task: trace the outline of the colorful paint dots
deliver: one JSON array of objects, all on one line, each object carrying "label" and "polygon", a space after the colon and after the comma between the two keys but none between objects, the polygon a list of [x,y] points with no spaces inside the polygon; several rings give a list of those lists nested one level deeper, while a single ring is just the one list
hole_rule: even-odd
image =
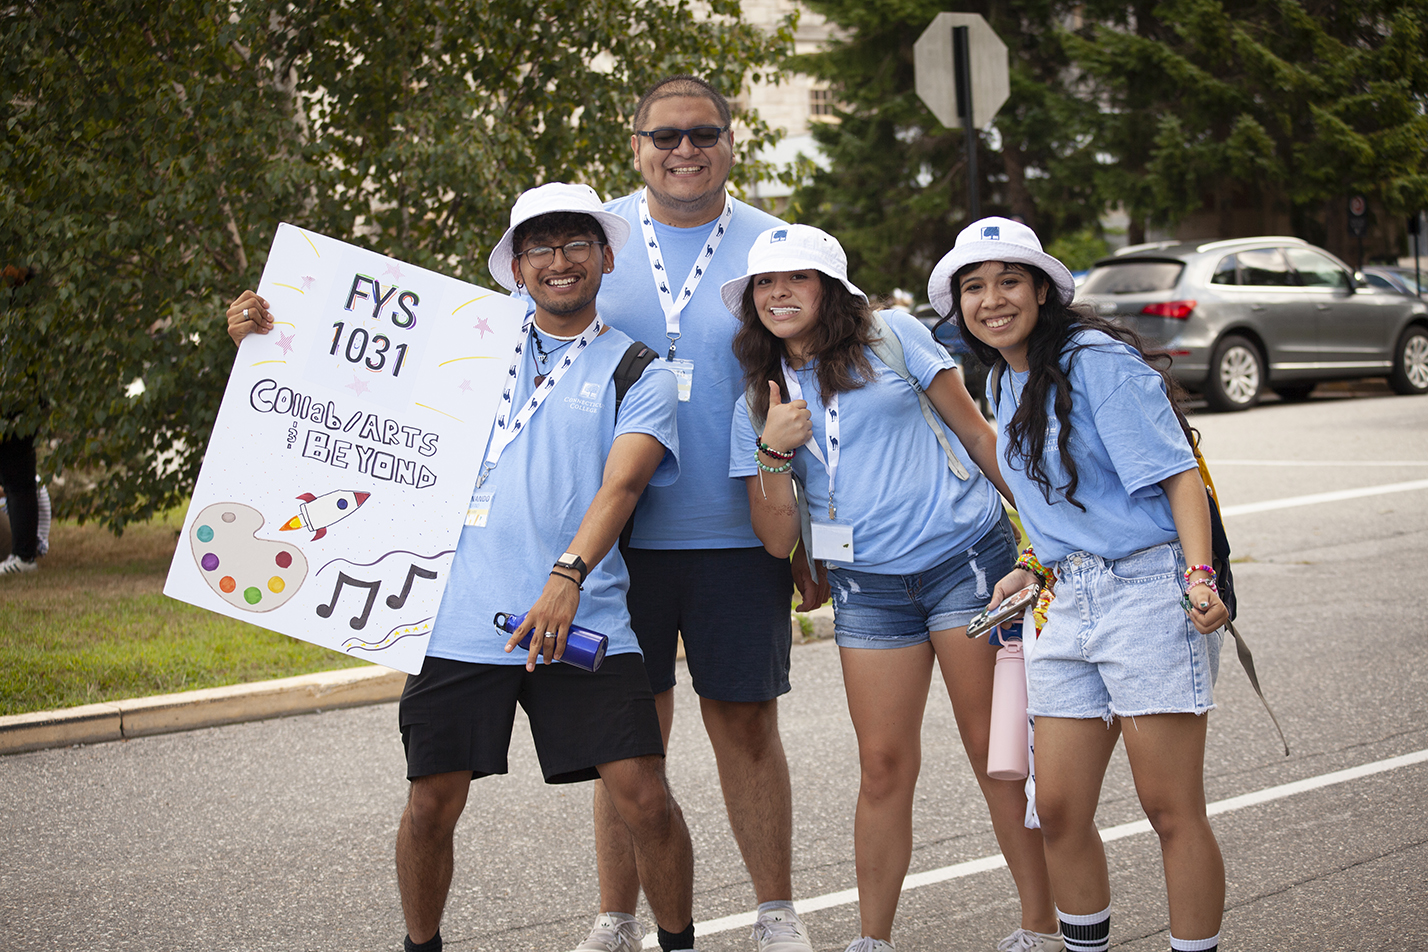
[{"label": "colorful paint dots", "polygon": [[209,525],[200,525],[196,531],[196,535],[200,542],[207,543],[211,542],[214,537],[214,531]]},{"label": "colorful paint dots", "polygon": [[280,551],[275,557],[275,562],[278,567],[285,569],[289,568],[293,561],[290,553],[286,551]]},{"label": "colorful paint dots", "polygon": [[226,594],[231,594],[236,588],[236,581],[230,576],[224,576],[219,582],[219,587],[222,592]]},{"label": "colorful paint dots", "polygon": [[234,522],[236,518],[236,514],[232,512],[224,512],[221,517],[222,521],[226,523],[230,523]]},{"label": "colorful paint dots", "polygon": [[267,586],[269,590],[275,594],[281,593],[284,589],[285,585],[284,581],[280,577],[274,576],[268,580]]},{"label": "colorful paint dots", "polygon": [[244,590],[243,597],[249,604],[257,604],[262,598],[262,592],[256,587],[250,587]]},{"label": "colorful paint dots", "polygon": [[211,552],[203,555],[200,563],[203,569],[210,572],[216,570],[220,563],[218,556]]}]

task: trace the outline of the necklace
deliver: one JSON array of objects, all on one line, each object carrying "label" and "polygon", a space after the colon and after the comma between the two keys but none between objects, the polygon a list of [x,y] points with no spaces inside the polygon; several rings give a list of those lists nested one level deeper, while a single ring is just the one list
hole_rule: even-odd
[{"label": "necklace", "polygon": [[543,345],[541,333],[532,326],[532,341],[534,345],[534,351],[531,356],[536,375],[534,383],[538,387],[543,381],[549,370],[551,360],[577,338],[562,338],[551,335],[553,341],[561,341],[558,345],[553,343],[551,348],[548,352]]}]

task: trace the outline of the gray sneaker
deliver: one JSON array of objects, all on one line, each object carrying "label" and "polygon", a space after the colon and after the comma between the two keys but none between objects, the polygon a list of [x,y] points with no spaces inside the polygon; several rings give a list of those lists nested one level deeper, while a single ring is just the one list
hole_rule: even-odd
[{"label": "gray sneaker", "polygon": [[1044,934],[1020,928],[997,943],[996,948],[997,952],[1064,952],[1065,947],[1063,937],[1059,932],[1054,934]]},{"label": "gray sneaker", "polygon": [[895,952],[895,948],[892,942],[866,936],[856,939],[850,943],[845,952]]},{"label": "gray sneaker", "polygon": [[607,913],[601,913],[596,919],[593,928],[585,940],[572,951],[575,952],[641,952],[643,939],[646,932],[644,927],[637,919],[629,918],[617,919]]},{"label": "gray sneaker", "polygon": [[37,571],[38,567],[37,562],[33,560],[24,560],[16,555],[11,555],[0,563],[0,575],[25,573]]},{"label": "gray sneaker", "polygon": [[772,910],[759,915],[753,927],[753,936],[758,942],[759,952],[812,952],[812,947],[806,929],[792,909],[783,908]]}]

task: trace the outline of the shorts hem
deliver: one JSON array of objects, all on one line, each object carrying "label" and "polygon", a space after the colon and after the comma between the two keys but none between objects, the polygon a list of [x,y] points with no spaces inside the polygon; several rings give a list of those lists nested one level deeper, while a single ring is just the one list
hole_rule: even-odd
[{"label": "shorts hem", "polygon": [[1112,716],[1123,719],[1127,718],[1146,717],[1167,714],[1181,714],[1186,713],[1201,716],[1218,707],[1213,702],[1204,707],[1196,705],[1192,708],[1163,708],[1147,709],[1131,712],[1113,711]]},{"label": "shorts hem", "polygon": [[904,636],[881,636],[845,635],[835,630],[835,643],[840,648],[875,650],[897,649],[917,646],[930,642],[930,634],[926,631]]}]

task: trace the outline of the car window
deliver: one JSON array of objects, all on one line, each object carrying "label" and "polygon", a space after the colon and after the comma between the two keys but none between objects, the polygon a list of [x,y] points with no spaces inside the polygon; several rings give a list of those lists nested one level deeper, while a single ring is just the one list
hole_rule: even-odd
[{"label": "car window", "polygon": [[1246,285],[1283,287],[1295,285],[1295,280],[1287,262],[1278,249],[1270,248],[1240,252],[1237,257],[1241,268],[1242,283]]},{"label": "car window", "polygon": [[1133,294],[1169,290],[1175,287],[1184,266],[1180,261],[1140,261],[1133,260],[1098,265],[1090,273],[1079,290],[1082,294]]},{"label": "car window", "polygon": [[1372,272],[1365,272],[1364,276],[1367,282],[1373,286],[1399,292],[1403,291],[1391,281],[1387,278]]},{"label": "car window", "polygon": [[1302,248],[1289,248],[1285,251],[1297,275],[1299,285],[1307,287],[1340,290],[1346,290],[1350,287],[1348,276],[1345,271],[1329,259],[1314,251]]},{"label": "car window", "polygon": [[1228,285],[1234,285],[1238,283],[1236,256],[1230,255],[1221,260],[1217,266],[1211,280],[1211,284]]}]

